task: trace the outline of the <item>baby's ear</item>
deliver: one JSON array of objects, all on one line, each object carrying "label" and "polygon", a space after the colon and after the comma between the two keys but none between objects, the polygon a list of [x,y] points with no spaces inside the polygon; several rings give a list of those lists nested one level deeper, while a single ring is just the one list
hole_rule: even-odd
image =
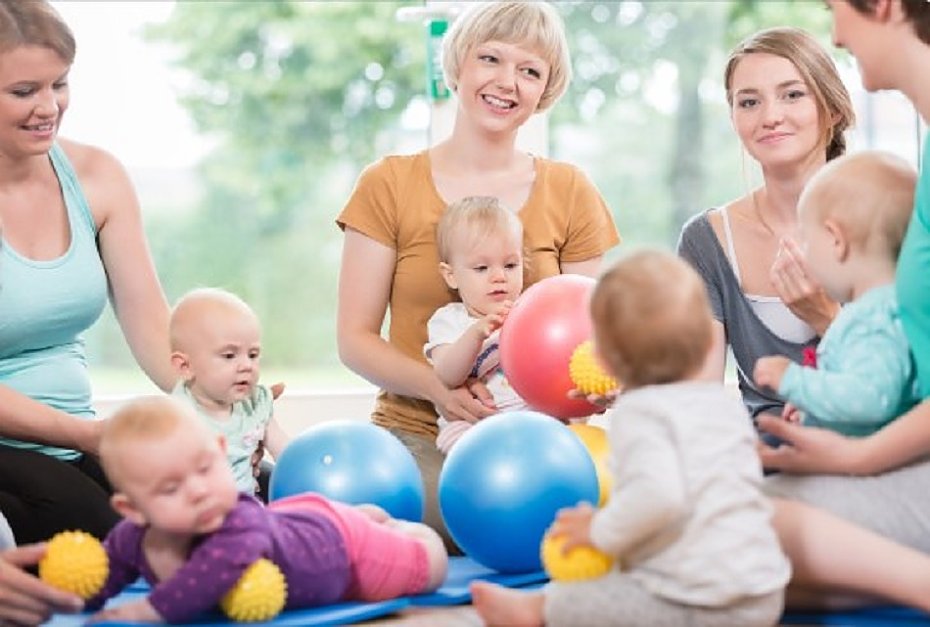
[{"label": "baby's ear", "polygon": [[191,372],[189,356],[185,352],[175,351],[171,355],[171,361],[172,365],[181,378],[186,381],[193,377],[193,373]]},{"label": "baby's ear", "polygon": [[449,264],[445,262],[439,262],[439,268],[441,275],[449,288],[455,290],[457,289],[457,284],[453,273]]},{"label": "baby's ear", "polygon": [[835,258],[838,262],[845,262],[848,257],[850,248],[848,239],[845,232],[840,224],[834,220],[828,218],[824,223],[824,227],[832,237],[832,251]]},{"label": "baby's ear", "polygon": [[110,499],[111,504],[114,510],[123,517],[133,523],[139,526],[145,526],[147,521],[143,513],[138,510],[130,498],[125,494],[121,492],[115,492]]}]

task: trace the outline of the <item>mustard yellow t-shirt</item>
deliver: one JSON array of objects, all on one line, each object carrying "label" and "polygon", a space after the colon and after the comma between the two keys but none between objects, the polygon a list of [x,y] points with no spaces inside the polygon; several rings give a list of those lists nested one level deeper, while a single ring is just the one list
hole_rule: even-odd
[{"label": "mustard yellow t-shirt", "polygon": [[[388,341],[408,356],[425,362],[422,349],[427,339],[427,321],[437,309],[453,300],[453,295],[440,277],[434,229],[446,205],[433,184],[428,152],[413,155],[389,156],[367,167],[359,177],[352,195],[337,219],[340,228],[350,227],[396,251],[396,264],[390,297]],[[525,288],[543,278],[559,274],[561,262],[581,262],[600,255],[620,241],[610,212],[596,188],[580,170],[568,164],[535,157],[536,177],[527,201],[518,213],[524,227],[524,241],[528,255]],[[381,391],[372,417],[374,424],[426,435],[436,435],[436,414],[431,402]]]}]

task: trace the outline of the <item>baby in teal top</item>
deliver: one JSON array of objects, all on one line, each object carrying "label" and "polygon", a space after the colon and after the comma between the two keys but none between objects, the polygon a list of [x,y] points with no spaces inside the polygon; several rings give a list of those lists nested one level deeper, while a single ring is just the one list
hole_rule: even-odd
[{"label": "baby in teal top", "polygon": [[172,362],[178,372],[180,380],[173,394],[192,405],[205,423],[225,438],[227,459],[231,462],[239,491],[255,494],[257,484],[252,469],[251,458],[261,442],[272,456],[277,458],[288,442],[288,438],[275,419],[272,410],[272,395],[267,387],[258,385],[261,344],[261,328],[258,318],[249,306],[236,295],[221,289],[201,288],[189,292],[176,303],[170,321],[170,335],[172,346]]},{"label": "baby in teal top", "polygon": [[805,424],[828,428],[847,435],[860,436],[871,434],[919,402],[913,356],[902,326],[894,282],[896,262],[913,207],[916,173],[904,160],[880,152],[865,152],[838,158],[821,169],[808,183],[798,203],[800,232],[810,270],[830,296],[845,305],[830,326],[818,346],[816,366],[802,366],[778,355],[758,359],[754,372],[755,383],[772,388],[800,410]]}]

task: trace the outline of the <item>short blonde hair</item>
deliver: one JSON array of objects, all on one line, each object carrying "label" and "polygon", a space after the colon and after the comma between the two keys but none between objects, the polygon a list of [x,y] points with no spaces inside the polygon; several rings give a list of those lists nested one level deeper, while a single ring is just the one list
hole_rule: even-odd
[{"label": "short blonde hair", "polygon": [[182,350],[189,339],[190,331],[197,331],[192,326],[209,323],[203,314],[205,308],[219,308],[253,318],[257,321],[257,316],[250,306],[241,298],[235,294],[222,288],[208,287],[192,289],[179,298],[172,309],[169,325],[169,336],[172,350]]},{"label": "short blonde hair", "polygon": [[820,221],[831,219],[838,224],[852,245],[886,254],[893,260],[897,259],[913,211],[917,178],[917,172],[903,159],[887,152],[864,151],[839,158],[820,169],[807,184],[799,201],[799,214]]},{"label": "short blonde hair", "polygon": [[590,303],[596,349],[613,375],[623,383],[625,389],[679,381],[698,372],[703,365],[711,346],[712,336],[712,316],[704,283],[689,264],[672,254],[659,251],[645,251],[635,253],[616,263],[599,278]]},{"label": "short blonde hair", "polygon": [[846,149],[845,131],[855,124],[855,113],[849,93],[841,79],[835,64],[825,49],[806,30],[790,27],[778,27],[760,31],[750,36],[737,45],[728,58],[724,73],[727,102],[733,108],[732,76],[742,59],[751,54],[768,54],[784,58],[794,65],[804,82],[813,94],[822,128],[821,137],[827,160],[831,160],[844,154]]},{"label": "short blonde hair", "polygon": [[474,244],[493,235],[506,233],[513,236],[521,245],[521,256],[522,248],[523,227],[518,217],[511,211],[504,207],[496,197],[484,196],[473,196],[464,198],[449,205],[441,217],[436,228],[437,247],[440,261],[449,263],[453,254],[456,242],[464,235],[468,244]]},{"label": "short blonde hair", "polygon": [[536,110],[543,111],[552,106],[564,93],[571,79],[571,60],[563,22],[556,9],[547,2],[539,1],[520,2],[508,1],[474,3],[454,21],[444,38],[442,52],[442,63],[445,81],[451,91],[456,91],[458,78],[466,55],[476,46],[492,41],[498,41],[531,47],[551,66],[547,84]]},{"label": "short blonde hair", "polygon": [[157,440],[173,434],[180,428],[190,432],[192,437],[198,432],[207,433],[201,422],[197,418],[190,407],[169,396],[148,396],[132,400],[123,405],[109,418],[104,423],[99,448],[99,456],[101,464],[110,482],[118,489],[122,488],[121,462],[126,458],[122,453],[128,443],[133,442]]}]

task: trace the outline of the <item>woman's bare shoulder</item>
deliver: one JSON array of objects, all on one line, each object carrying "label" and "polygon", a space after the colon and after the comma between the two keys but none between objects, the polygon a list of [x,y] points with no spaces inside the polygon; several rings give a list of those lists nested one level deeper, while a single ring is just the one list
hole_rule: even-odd
[{"label": "woman's bare shoulder", "polygon": [[117,158],[109,152],[99,147],[63,138],[59,138],[58,142],[75,171],[82,180],[96,178],[102,176],[112,176],[116,173],[124,174],[125,170]]}]

